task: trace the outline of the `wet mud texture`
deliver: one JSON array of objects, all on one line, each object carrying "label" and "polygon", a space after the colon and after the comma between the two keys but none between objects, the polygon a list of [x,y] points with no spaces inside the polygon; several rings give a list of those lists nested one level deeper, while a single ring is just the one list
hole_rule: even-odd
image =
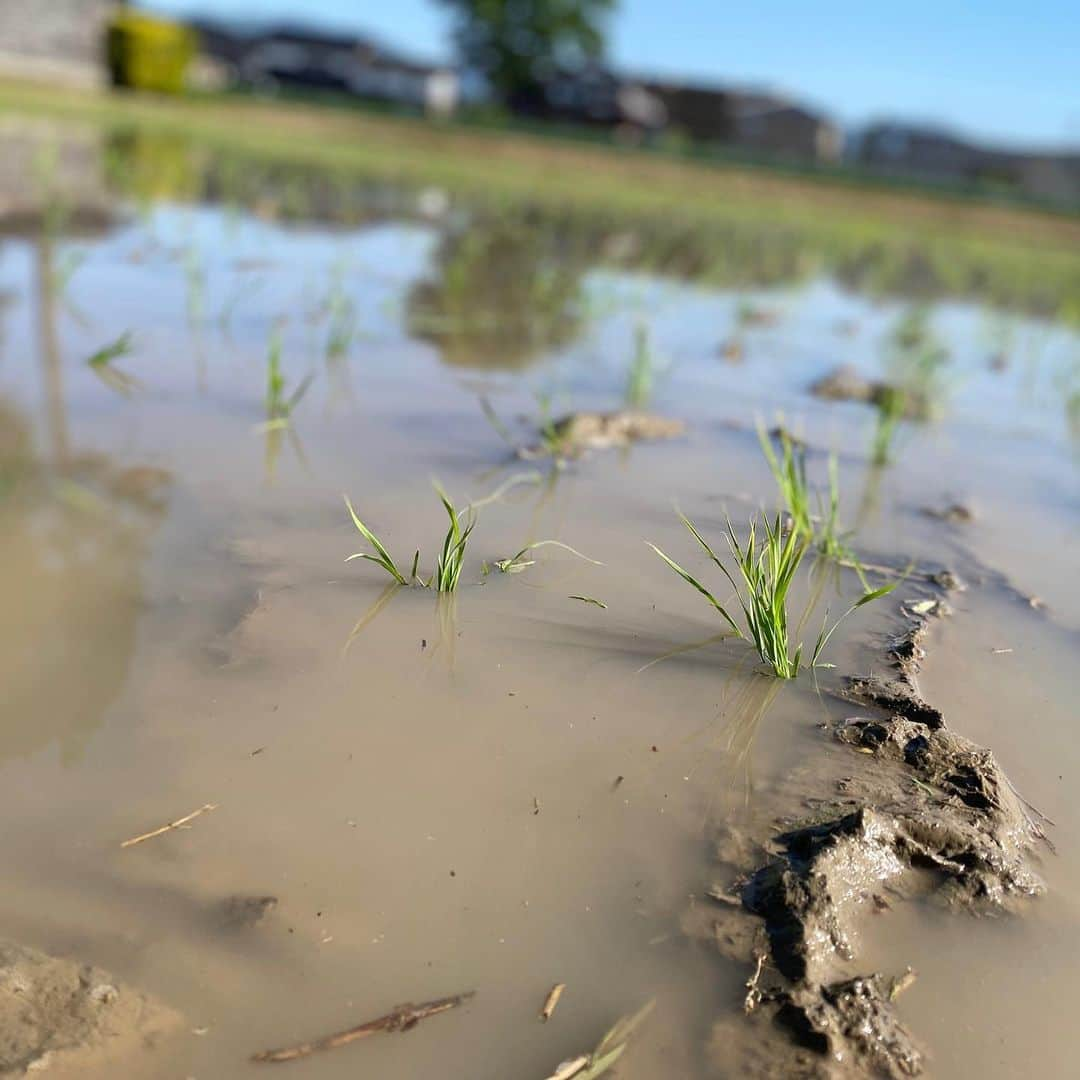
[{"label": "wet mud texture", "polygon": [[28,947],[0,940],[0,1077],[14,1077],[43,1072],[49,1076],[76,1077],[91,1068],[115,1068],[117,1076],[140,1055],[180,1027],[181,1017],[164,1006],[112,978],[107,972],[69,959],[55,958]]},{"label": "wet mud texture", "polygon": [[746,1018],[728,1017],[713,1032],[718,1054],[727,1062],[737,1059],[738,1075],[812,1077],[855,1076],[918,1076],[925,1068],[925,1051],[895,1015],[894,1000],[912,981],[912,974],[853,973],[858,933],[881,930],[894,901],[922,897],[977,913],[1011,908],[1043,890],[1030,862],[1034,846],[1044,836],[1035,812],[1018,796],[991,753],[949,730],[941,713],[922,699],[915,678],[933,621],[947,613],[943,597],[902,608],[903,628],[886,646],[889,674],[846,678],[836,695],[867,710],[829,725],[828,735],[859,754],[860,769],[835,781],[831,797],[802,799],[811,810],[761,842],[734,835],[721,838],[720,857],[731,868],[734,881],[709,893],[716,903],[709,934],[724,953],[753,965],[745,1002]]}]

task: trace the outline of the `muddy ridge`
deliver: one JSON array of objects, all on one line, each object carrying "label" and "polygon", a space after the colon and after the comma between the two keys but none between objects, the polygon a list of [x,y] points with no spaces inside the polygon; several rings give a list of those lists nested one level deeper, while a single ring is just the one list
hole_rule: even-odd
[{"label": "muddy ridge", "polygon": [[1021,800],[991,753],[948,729],[941,712],[923,700],[915,680],[934,621],[949,614],[940,585],[937,597],[900,606],[903,629],[884,644],[885,675],[849,676],[834,693],[866,711],[827,725],[827,735],[866,758],[866,768],[837,780],[831,797],[803,799],[811,811],[760,843],[727,836],[718,853],[737,871],[732,885],[709,892],[718,905],[710,932],[723,952],[754,965],[747,987],[745,1022],[723,1021],[715,1038],[737,1048],[743,1075],[813,1077],[872,1075],[894,1078],[920,1075],[925,1067],[925,1050],[896,1016],[893,1001],[914,979],[913,973],[852,973],[858,932],[871,932],[869,917],[886,916],[894,900],[922,896],[975,913],[1012,908],[1044,890],[1031,864],[1032,848],[1044,837],[1037,813]]}]

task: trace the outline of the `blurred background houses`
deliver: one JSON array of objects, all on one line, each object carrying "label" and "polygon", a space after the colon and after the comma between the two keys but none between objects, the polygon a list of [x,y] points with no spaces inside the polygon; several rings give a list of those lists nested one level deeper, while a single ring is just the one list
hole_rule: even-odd
[{"label": "blurred background houses", "polygon": [[[847,128],[808,102],[751,86],[656,77],[647,71],[622,71],[605,61],[602,48],[579,50],[573,63],[545,61],[524,69],[484,63],[500,43],[462,15],[457,36],[458,63],[429,63],[371,34],[329,31],[305,20],[301,7],[288,23],[266,24],[197,15],[177,22],[115,0],[0,0],[0,78],[33,80],[76,87],[118,86],[156,92],[260,95],[394,111],[465,123],[502,124],[692,156],[849,173],[911,183],[1019,197],[1065,206],[1080,205],[1080,153],[994,147],[929,126],[894,119]],[[613,0],[583,0],[579,38],[591,43],[598,32],[586,9],[610,14]],[[466,0],[437,0],[461,13],[480,9]],[[531,0],[524,6],[542,9],[546,0]]]}]

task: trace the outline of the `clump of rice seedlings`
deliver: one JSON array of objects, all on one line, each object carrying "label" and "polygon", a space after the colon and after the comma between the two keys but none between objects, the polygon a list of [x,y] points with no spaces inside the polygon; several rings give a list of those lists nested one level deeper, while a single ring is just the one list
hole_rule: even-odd
[{"label": "clump of rice seedlings", "polygon": [[[681,578],[702,594],[725,621],[736,636],[753,644],[761,660],[780,678],[795,678],[802,664],[804,645],[790,639],[787,605],[789,589],[811,541],[794,529],[784,532],[779,513],[773,520],[763,517],[764,536],[759,538],[756,523],[751,519],[747,540],[741,543],[728,519],[726,537],[739,580],[728,569],[689,519],[680,514],[680,519],[734,589],[742,614],[742,626],[701,582],[654,545],[648,544]],[[829,628],[824,625],[815,645],[809,667],[817,666],[820,654],[838,625],[857,608],[892,591],[894,583],[868,591]]]},{"label": "clump of rice seedlings", "polygon": [[655,355],[651,346],[650,333],[647,324],[642,321],[635,326],[634,339],[634,352],[628,373],[624,396],[627,407],[638,409],[646,406],[652,395],[655,371]]},{"label": "clump of rice seedlings", "polygon": [[418,575],[420,549],[415,550],[409,574],[405,574],[376,535],[360,520],[347,496],[345,503],[355,526],[373,550],[369,552],[356,552],[345,560],[361,559],[373,562],[391,576],[398,585],[414,584],[426,588],[433,588],[440,593],[454,593],[459,585],[467,544],[476,524],[474,508],[470,505],[458,512],[449,496],[436,484],[435,489],[450,521],[432,573],[425,580]]},{"label": "clump of rice seedlings", "polygon": [[[440,553],[437,558],[433,576],[427,582],[429,588],[433,583],[438,593],[451,593],[456,591],[460,578],[467,542],[477,522],[472,506],[458,512],[448,496],[442,489],[436,486],[437,493],[449,519],[449,524]],[[418,558],[418,551],[414,561],[414,574]]]},{"label": "clump of rice seedlings", "polygon": [[282,335],[279,327],[275,327],[270,338],[267,355],[267,376],[265,404],[268,423],[280,426],[287,425],[292,412],[307,391],[313,378],[310,374],[304,377],[292,393],[287,393],[287,383],[281,366],[282,352]]}]

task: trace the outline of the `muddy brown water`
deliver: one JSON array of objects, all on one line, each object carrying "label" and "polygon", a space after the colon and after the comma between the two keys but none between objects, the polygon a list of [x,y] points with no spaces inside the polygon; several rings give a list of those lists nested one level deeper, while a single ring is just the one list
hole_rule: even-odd
[{"label": "muddy brown water", "polygon": [[[899,1010],[927,1048],[932,1076],[1070,1075],[1080,1044],[1071,1015],[1080,989],[1076,691],[1079,337],[1064,327],[952,302],[928,308],[933,335],[947,348],[939,420],[900,424],[890,466],[869,465],[873,411],[811,399],[806,386],[840,362],[874,375],[897,362],[888,343],[909,305],[848,294],[827,279],[747,295],[595,270],[582,274],[572,305],[500,360],[491,326],[416,320],[417,289],[438,274],[439,225],[388,221],[353,229],[270,223],[236,210],[165,205],[125,210],[98,235],[0,238],[0,683],[5,689],[0,745],[0,934],[102,966],[182,1013],[185,1031],[124,1075],[213,1078],[258,1074],[250,1053],[320,1036],[410,1002],[476,989],[468,1006],[417,1027],[280,1067],[304,1076],[548,1076],[560,1060],[592,1047],[614,1019],[654,997],[658,1008],[619,1069],[627,1077],[736,1075],[712,1024],[739,1008],[747,972],[683,930],[713,877],[712,839],[719,824],[766,812],[792,771],[849,752],[824,740],[818,725],[849,713],[805,678],[776,688],[737,643],[707,641],[721,629],[707,607],[649,552],[645,538],[704,572],[672,510],[675,504],[718,540],[725,511],[737,519],[775,500],[752,423],[781,413],[813,445],[839,452],[844,515],[869,557],[944,562],[969,584],[934,631],[921,685],[955,730],[993,749],[1018,789],[1053,820],[1057,854],[1039,857],[1049,892],[1018,916],[976,920],[924,902],[897,906],[885,935],[865,935],[856,969],[920,972]],[[650,407],[688,422],[686,438],[592,455],[561,470],[513,459],[477,404],[483,394],[524,441],[540,395],[557,411],[620,406],[640,323],[655,356]],[[376,566],[342,560],[362,546],[343,509],[343,492],[403,563],[418,544],[429,569],[444,528],[431,477],[461,502],[521,481],[480,512],[459,594],[449,602],[417,589],[389,594]],[[278,326],[288,386],[314,375],[287,428],[265,428],[266,353]],[[837,672],[866,670],[882,616],[867,610],[848,622],[829,650]],[[524,574],[482,576],[481,566],[551,537],[604,562],[596,567],[549,547]],[[278,898],[256,926],[230,925],[222,905],[231,895]],[[189,826],[124,850],[119,843],[209,803],[218,805]],[[132,349],[102,372],[86,358],[127,331]],[[950,524],[922,512],[959,501],[975,520]],[[548,1025],[536,1015],[554,982],[568,987]],[[836,610],[856,586],[843,576],[822,601]],[[327,349],[336,322],[345,347]]]}]

